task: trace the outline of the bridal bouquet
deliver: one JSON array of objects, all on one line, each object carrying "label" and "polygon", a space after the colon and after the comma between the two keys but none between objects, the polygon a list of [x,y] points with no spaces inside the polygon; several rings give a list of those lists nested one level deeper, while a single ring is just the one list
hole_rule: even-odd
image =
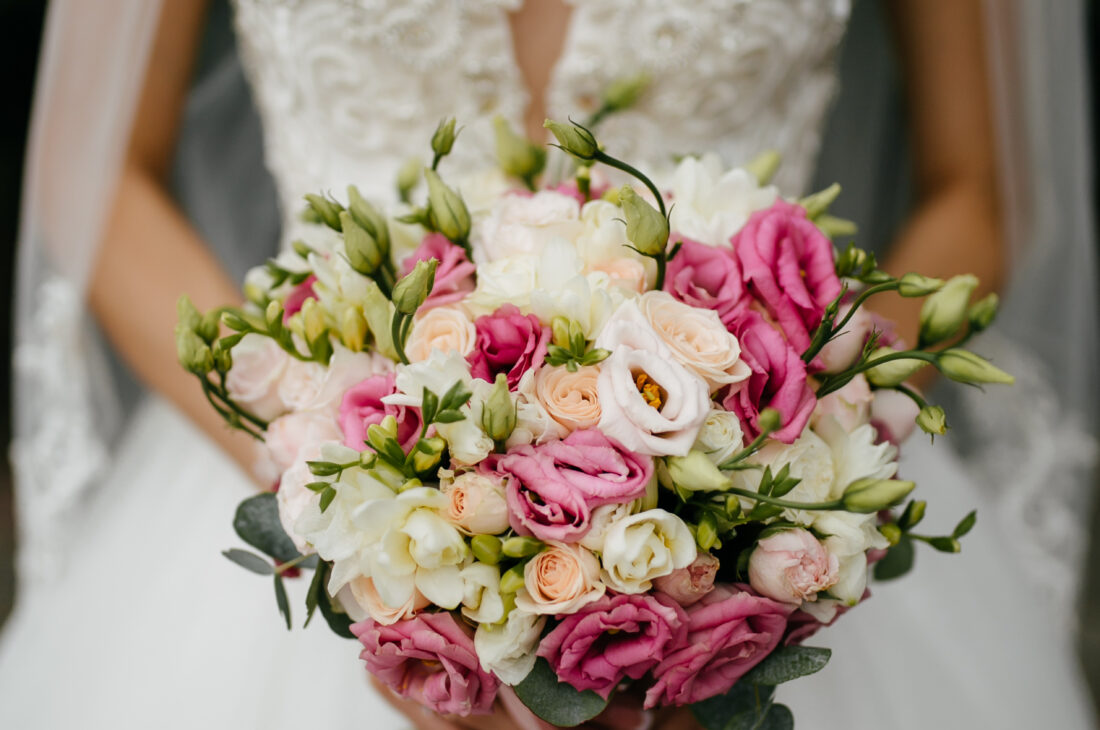
[{"label": "bridal bouquet", "polygon": [[[225,555],[256,573],[273,576],[279,610],[292,623],[284,579],[312,568],[306,622],[318,609],[336,633],[359,640],[367,670],[392,690],[443,714],[489,713],[499,692],[514,692],[539,718],[568,727],[598,715],[615,693],[633,693],[646,708],[689,705],[705,728],[791,727],[790,710],[774,701],[774,686],[824,667],[830,652],[802,643],[866,596],[869,569],[886,578],[908,569],[916,541],[952,553],[975,520],[969,514],[949,536],[917,533],[926,503],[907,499],[915,484],[897,478],[897,445],[916,425],[931,435],[946,432],[945,414],[905,381],[926,365],[964,383],[1008,383],[1011,377],[960,346],[993,320],[996,298],[970,303],[975,278],[890,277],[853,245],[836,252],[829,237],[847,225],[826,213],[836,188],[793,202],[768,185],[775,156],[724,173],[712,158],[684,158],[664,188],[604,150],[585,126],[546,122],[578,167],[567,183],[539,188],[545,152],[500,125],[496,147],[503,171],[449,186],[435,169],[455,141],[453,119],[436,131],[432,166],[402,179],[402,205],[384,212],[349,187],[346,198],[307,197],[317,236],[248,276],[248,306],[201,314],[184,298],[177,334],[180,359],[228,423],[257,437],[266,449],[277,489],[242,502],[234,520],[240,537],[261,553],[232,548]],[[907,347],[861,305],[885,291],[925,299],[917,347]],[[598,183],[607,167],[631,176],[633,183],[614,188]],[[412,203],[421,176],[427,185],[419,206]]]}]

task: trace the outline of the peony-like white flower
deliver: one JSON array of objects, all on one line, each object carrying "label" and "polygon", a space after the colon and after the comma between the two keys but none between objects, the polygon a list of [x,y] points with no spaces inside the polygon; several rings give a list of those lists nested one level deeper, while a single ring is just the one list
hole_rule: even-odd
[{"label": "peony-like white flower", "polygon": [[816,426],[824,417],[833,417],[844,430],[851,431],[869,422],[872,403],[874,396],[863,374],[857,374],[848,384],[818,400],[811,418],[811,426]]},{"label": "peony-like white flower", "polygon": [[697,553],[695,539],[687,525],[678,517],[664,510],[652,509],[619,519],[608,527],[603,542],[601,577],[609,587],[622,593],[643,593],[651,588],[653,579],[670,574],[674,570],[688,566],[695,560]]},{"label": "peony-like white flower", "polygon": [[331,412],[313,411],[302,411],[287,414],[276,419],[269,424],[264,434],[264,443],[273,461],[280,471],[284,471],[302,459],[302,453],[307,449],[318,449],[323,442],[343,442],[343,434]]},{"label": "peony-like white flower", "polygon": [[584,274],[582,262],[573,245],[564,239],[556,238],[548,242],[541,253],[535,279],[535,285],[530,294],[530,309],[543,323],[549,323],[557,316],[579,323],[586,339],[594,339],[624,299],[624,292],[610,285],[610,277],[605,273]]},{"label": "peony-like white flower", "polygon": [[706,417],[699,431],[693,448],[702,451],[716,465],[723,463],[744,447],[743,434],[740,421],[735,414],[720,408],[712,408]]},{"label": "peony-like white flower", "polygon": [[375,353],[353,352],[336,342],[333,355],[328,365],[291,359],[288,363],[278,386],[279,396],[288,409],[297,411],[312,410],[329,412],[335,414],[346,391],[353,386],[372,376],[393,371],[393,361]]},{"label": "peony-like white flower", "polygon": [[589,521],[590,528],[579,541],[580,545],[596,553],[601,553],[604,548],[604,543],[609,527],[636,511],[634,502],[623,503],[600,505],[592,510]]},{"label": "peony-like white flower", "polygon": [[433,349],[444,352],[455,351],[465,357],[472,351],[476,338],[476,330],[473,321],[465,307],[460,304],[433,307],[416,319],[404,350],[411,362],[419,362],[428,359]]},{"label": "peony-like white flower", "polygon": [[[808,428],[795,442],[789,445],[769,440],[762,449],[749,458],[749,462],[770,467],[773,475],[779,472],[784,466],[788,466],[790,476],[802,480],[783,498],[788,501],[813,503],[827,501],[833,498],[836,471],[833,462],[833,454],[828,444]],[[758,489],[762,474],[761,470],[745,470],[730,473],[734,486],[754,491]],[[785,518],[798,524],[810,526],[819,513],[810,511],[789,509],[784,511]],[[743,498],[742,502],[744,509],[751,509],[755,501]]]},{"label": "peony-like white flower", "polygon": [[467,618],[480,624],[497,624],[505,618],[505,606],[500,590],[500,569],[477,561],[468,565],[461,570],[461,575],[464,585],[464,592],[462,602],[462,614]]},{"label": "peony-like white flower", "polygon": [[506,623],[496,626],[482,623],[477,627],[474,638],[474,644],[482,669],[495,675],[506,685],[515,685],[522,681],[533,668],[537,657],[536,651],[546,620],[545,616],[517,609],[510,610]]},{"label": "peony-like white flower", "polygon": [[470,241],[475,263],[480,267],[485,264],[517,256],[537,256],[549,241],[556,237],[573,240],[582,228],[579,218],[579,204],[573,197],[552,191],[543,190],[532,195],[504,195],[499,197],[488,214],[472,232]]},{"label": "peony-like white flower", "polygon": [[690,449],[710,409],[709,391],[706,382],[674,360],[669,349],[658,336],[633,301],[626,301],[612,316],[595,342],[596,347],[610,350],[612,354],[602,363],[598,380],[598,392],[602,411],[599,426],[600,430],[629,449],[649,455],[685,455]]},{"label": "peony-like white flower", "polygon": [[693,307],[677,300],[665,291],[650,291],[640,297],[637,304],[654,331],[671,352],[674,358],[688,369],[705,380],[712,393],[723,386],[745,381],[751,373],[749,366],[740,357],[741,349],[737,338],[727,330],[715,311]]},{"label": "peony-like white flower", "polygon": [[273,339],[249,332],[231,350],[233,365],[226,378],[226,386],[230,396],[238,405],[262,419],[270,421],[287,410],[278,394],[278,387],[290,357]]},{"label": "peony-like white flower", "polygon": [[728,246],[731,237],[741,229],[753,212],[765,209],[773,204],[777,196],[777,189],[773,186],[761,187],[751,173],[739,168],[723,172],[721,161],[716,155],[708,154],[701,158],[687,157],[680,162],[672,177],[671,194],[675,204],[671,212],[671,230],[690,239],[712,246]]},{"label": "peony-like white flower", "polygon": [[464,301],[475,316],[492,313],[503,304],[510,303],[525,311],[529,310],[531,293],[535,288],[539,259],[537,255],[519,255],[496,260],[478,265],[476,288]]}]

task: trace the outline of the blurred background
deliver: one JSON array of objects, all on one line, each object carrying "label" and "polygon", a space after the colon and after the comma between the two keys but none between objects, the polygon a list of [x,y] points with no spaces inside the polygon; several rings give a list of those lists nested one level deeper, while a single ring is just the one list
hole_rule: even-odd
[{"label": "blurred background", "polygon": [[[867,241],[886,240],[909,203],[907,187],[895,184],[907,164],[903,109],[887,29],[877,0],[856,1],[841,60],[841,91],[828,126],[820,163],[819,179],[826,181],[839,180],[846,190],[836,213],[861,222],[860,237]],[[11,292],[14,252],[18,225],[23,153],[46,0],[0,0],[0,63],[9,70],[4,104],[0,106],[0,240],[6,242],[0,255],[0,291]],[[0,444],[5,445],[0,460],[0,626],[9,612],[14,599],[15,582],[12,557],[18,528],[13,510],[11,474],[7,459],[7,445],[10,439],[10,356],[0,358]],[[1080,606],[1081,627],[1079,637],[1080,656],[1096,698],[1100,698],[1100,508],[1093,515],[1092,543]],[[235,53],[226,0],[215,0],[209,28],[196,74],[197,83],[213,66],[212,59],[218,59],[224,73],[226,57],[232,62]],[[1088,2],[1093,120],[1096,116],[1098,53],[1098,1]],[[0,350],[11,352],[11,299],[0,296]],[[874,206],[845,210],[844,201],[872,200],[873,196],[860,194],[860,188],[880,186],[889,179],[887,200],[878,195]],[[875,168],[859,164],[858,151],[874,147],[893,150],[889,155],[877,155]],[[260,204],[274,207],[274,190],[265,190]],[[250,134],[256,158],[261,154],[258,135]],[[226,261],[235,271],[248,262]],[[245,82],[237,67],[237,76],[243,91]],[[877,138],[867,145],[868,134]],[[188,144],[185,134],[179,144]]]}]

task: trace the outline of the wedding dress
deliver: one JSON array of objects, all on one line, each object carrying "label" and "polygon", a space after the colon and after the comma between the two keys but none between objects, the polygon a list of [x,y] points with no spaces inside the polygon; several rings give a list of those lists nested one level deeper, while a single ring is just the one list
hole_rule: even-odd
[{"label": "wedding dress", "polygon": [[[150,397],[127,426],[106,469],[92,477],[105,452],[87,396],[91,383],[70,376],[80,363],[49,344],[77,339],[80,285],[54,274],[28,293],[35,324],[22,339],[17,361],[39,389],[26,392],[23,411],[72,401],[58,420],[32,419],[16,447],[23,535],[20,602],[0,644],[0,726],[15,728],[121,727],[194,728],[384,728],[408,726],[368,687],[355,643],[332,636],[322,622],[286,633],[276,612],[270,586],[225,561],[217,551],[237,543],[229,525],[233,507],[252,487],[219,450],[165,403]],[[491,163],[493,115],[518,122],[528,101],[514,57],[507,15],[515,0],[235,0],[236,30],[264,129],[265,155],[281,199],[286,239],[303,231],[296,217],[302,194],[357,184],[370,198],[391,199],[395,172],[412,154],[423,154],[438,119],[454,114],[465,128],[442,174]],[[610,81],[644,70],[652,83],[638,107],[609,118],[599,132],[618,155],[660,173],[676,154],[715,150],[729,163],[745,162],[766,148],[783,151],[777,183],[788,195],[804,192],[818,149],[821,122],[837,85],[832,61],[849,13],[848,0],[753,0],[670,3],[663,0],[576,0],[566,40],[546,97],[550,115],[584,117]],[[1089,727],[1087,704],[1070,655],[1068,638],[1011,560],[1013,535],[983,518],[958,557],[920,554],[916,572],[897,584],[873,587],[874,597],[811,643],[834,647],[833,661],[820,675],[779,689],[803,728]],[[939,528],[977,506],[982,516],[997,514],[993,496],[976,488],[946,444],[907,444],[902,470],[929,499]],[[300,624],[302,584],[290,601]]]}]

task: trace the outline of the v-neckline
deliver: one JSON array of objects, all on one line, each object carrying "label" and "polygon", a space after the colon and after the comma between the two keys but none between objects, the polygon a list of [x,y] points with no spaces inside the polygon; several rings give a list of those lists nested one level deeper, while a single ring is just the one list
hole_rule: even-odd
[{"label": "v-neckline", "polygon": [[[518,39],[513,19],[518,13],[522,12],[525,3],[521,1],[514,10],[503,9],[502,14],[508,57],[517,74],[517,83],[525,101],[518,120],[525,134],[533,139],[538,140],[544,137],[546,133],[542,129],[542,119],[550,114],[550,98],[556,78],[567,52],[569,41],[573,33],[576,10],[573,3],[568,0],[558,0],[566,13],[556,55],[547,67],[545,84],[538,95],[531,86],[520,62],[520,53],[517,43]],[[532,126],[528,127],[528,117],[532,115],[533,108],[541,107],[541,115],[531,118]]]}]

